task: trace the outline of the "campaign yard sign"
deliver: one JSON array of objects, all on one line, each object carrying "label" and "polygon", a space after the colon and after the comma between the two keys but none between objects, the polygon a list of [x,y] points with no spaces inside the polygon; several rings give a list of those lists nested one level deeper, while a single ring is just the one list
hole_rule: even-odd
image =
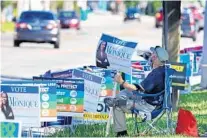
[{"label": "campaign yard sign", "polygon": [[1,98],[5,98],[5,105],[3,105],[6,111],[5,112],[2,117],[1,115],[1,119],[10,119],[20,121],[22,122],[22,126],[25,127],[39,127],[41,126],[40,119],[40,90],[39,86],[14,85],[10,84],[0,84],[1,88]]},{"label": "campaign yard sign", "polygon": [[186,80],[186,73],[187,75],[186,68],[186,64],[182,63],[171,63],[171,68],[177,71],[173,74],[172,83],[172,87],[180,90],[185,90],[189,87],[189,83],[186,82],[187,78]]},{"label": "campaign yard sign", "polygon": [[16,138],[17,137],[21,137],[22,129],[21,123],[17,121],[13,120],[7,120],[0,122],[0,137],[5,137],[9,138],[7,137],[12,137]]},{"label": "campaign yard sign", "polygon": [[57,105],[58,116],[82,116],[84,111],[84,81],[81,79],[69,79],[71,80],[61,82],[57,82]]},{"label": "campaign yard sign", "polygon": [[82,113],[83,115],[84,97],[84,80],[82,79],[68,79],[56,78],[38,77],[33,77],[34,80],[54,81],[56,82],[56,86],[57,104],[57,108],[58,116],[83,116]]},{"label": "campaign yard sign", "polygon": [[137,43],[133,42],[125,41],[115,37],[109,35],[103,34],[102,35],[98,44],[97,50],[96,53],[96,66],[99,67],[103,68],[112,69],[129,74],[131,73],[130,66],[131,68],[131,59],[135,49],[137,45]]},{"label": "campaign yard sign", "polygon": [[87,112],[97,112],[97,109],[99,97],[101,90],[102,77],[95,75],[91,73],[86,72],[82,70],[74,69],[73,73],[73,77],[76,78],[80,78],[84,79],[84,111]]},{"label": "campaign yard sign", "polygon": [[53,78],[58,78],[65,79],[72,78],[72,75],[73,69],[69,69],[67,70],[52,72],[50,70],[48,71],[43,75],[42,76],[42,77]]},{"label": "campaign yard sign", "polygon": [[52,81],[4,81],[3,84],[18,85],[35,86],[40,86],[40,112],[40,118],[41,122],[53,121],[57,121],[57,109],[56,111],[57,105],[57,101],[56,103],[57,98],[56,93],[56,82]]}]

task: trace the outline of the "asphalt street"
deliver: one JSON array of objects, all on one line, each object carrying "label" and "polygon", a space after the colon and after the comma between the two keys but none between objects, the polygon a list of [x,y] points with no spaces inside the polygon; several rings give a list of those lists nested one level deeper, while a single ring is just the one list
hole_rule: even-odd
[{"label": "asphalt street", "polygon": [[[58,70],[62,70],[70,68],[79,67],[85,65],[95,65],[95,53],[97,45],[102,33],[108,34],[129,41],[139,42],[138,43],[137,49],[145,50],[152,46],[161,45],[162,41],[162,28],[156,29],[154,26],[154,17],[143,16],[141,22],[135,21],[123,22],[123,16],[119,15],[113,15],[105,13],[106,14],[90,14],[89,19],[81,24],[82,29],[80,31],[72,30],[67,29],[61,30],[61,40],[60,49],[53,49],[53,45],[49,44],[22,43],[20,47],[18,48],[13,47],[13,33],[1,33],[1,75],[4,75],[20,77],[30,77],[39,75],[51,69],[53,71]],[[191,47],[201,45],[203,45],[203,30],[198,35],[198,39],[195,43],[189,38],[181,38],[181,49],[185,47]]]}]

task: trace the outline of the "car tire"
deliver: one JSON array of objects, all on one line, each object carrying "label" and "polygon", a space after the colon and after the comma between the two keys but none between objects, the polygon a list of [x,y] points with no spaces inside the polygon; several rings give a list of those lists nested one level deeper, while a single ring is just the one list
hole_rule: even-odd
[{"label": "car tire", "polygon": [[127,20],[126,16],[124,19],[124,22],[128,21]]},{"label": "car tire", "polygon": [[59,49],[59,42],[55,42],[54,44],[54,48],[57,49]]},{"label": "car tire", "polygon": [[20,47],[21,42],[16,40],[14,40],[14,47]]}]

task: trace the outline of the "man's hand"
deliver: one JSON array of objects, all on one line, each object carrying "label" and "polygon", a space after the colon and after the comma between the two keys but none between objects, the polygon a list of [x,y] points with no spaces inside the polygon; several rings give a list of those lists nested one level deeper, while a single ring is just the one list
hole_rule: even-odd
[{"label": "man's hand", "polygon": [[114,76],[116,77],[114,78],[117,83],[122,84],[124,81],[120,73],[118,73]]}]

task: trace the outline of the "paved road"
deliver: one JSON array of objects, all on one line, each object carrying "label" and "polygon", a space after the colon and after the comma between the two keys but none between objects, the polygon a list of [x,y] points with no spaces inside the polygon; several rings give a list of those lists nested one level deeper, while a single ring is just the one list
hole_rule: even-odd
[{"label": "paved road", "polygon": [[[110,34],[125,40],[138,42],[138,48],[143,50],[155,45],[161,45],[161,40],[162,30],[154,28],[154,18],[148,17],[143,17],[141,23],[134,21],[123,23],[122,16],[118,15],[100,14],[91,14],[88,21],[82,23],[82,30],[77,32],[76,30],[61,30],[61,44],[60,49],[53,49],[53,45],[47,44],[43,44],[23,43],[20,48],[14,48],[12,43],[13,39],[12,34],[1,34],[1,75],[6,75],[24,77],[30,77],[41,74],[50,69],[55,70],[62,70],[66,69],[80,66],[85,65],[90,65],[95,63],[95,52],[97,45],[99,39],[102,33]],[[198,34],[198,39],[195,43],[191,39],[185,38],[181,38],[181,48],[187,47],[191,47],[197,45],[202,45],[203,41],[203,32]]]}]

